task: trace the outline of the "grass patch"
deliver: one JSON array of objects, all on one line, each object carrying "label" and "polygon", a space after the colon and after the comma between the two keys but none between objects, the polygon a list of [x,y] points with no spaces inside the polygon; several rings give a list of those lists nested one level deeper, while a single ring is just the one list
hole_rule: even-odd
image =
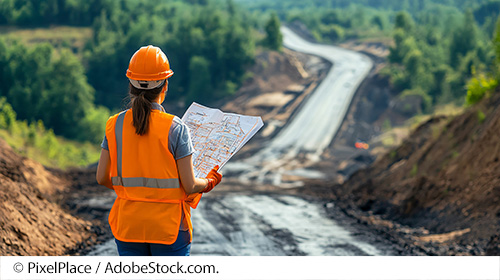
[{"label": "grass patch", "polygon": [[0,138],[4,139],[17,153],[37,161],[46,166],[64,169],[71,167],[82,167],[97,162],[99,158],[101,149],[98,144],[83,143],[67,140],[61,137],[57,137],[51,129],[46,129],[41,121],[29,123],[26,121],[20,121],[16,119],[16,114],[10,105],[5,100],[5,98],[0,98]]},{"label": "grass patch", "polygon": [[48,42],[56,47],[69,47],[77,49],[82,49],[86,41],[88,41],[92,36],[92,29],[89,27],[54,26],[43,28],[22,28],[10,26],[0,26],[0,37],[9,40],[16,40],[28,46],[43,42]]},{"label": "grass patch", "polygon": [[477,111],[477,116],[479,124],[481,124],[485,121],[486,117],[485,113],[480,110]]},{"label": "grass patch", "polygon": [[434,112],[431,114],[423,114],[417,115],[413,117],[406,121],[406,126],[413,130],[419,126],[421,124],[436,116],[445,116],[450,117],[459,115],[463,113],[465,108],[462,106],[458,106],[454,104],[445,104],[447,105],[442,105],[436,106]]},{"label": "grass patch", "polygon": [[389,119],[385,119],[383,123],[382,124],[382,130],[383,132],[387,132],[391,130],[392,129],[392,125],[390,120]]},{"label": "grass patch", "polygon": [[418,168],[417,164],[414,164],[410,172],[410,176],[413,177],[415,177],[416,176],[418,172]]},{"label": "grass patch", "polygon": [[35,144],[29,138],[23,137],[22,133],[14,134],[4,129],[0,129],[0,138],[4,139],[18,154],[34,160],[45,166],[66,169],[72,167],[84,167],[89,165],[98,161],[101,149],[100,146],[88,143],[82,143],[68,140],[54,135],[49,131],[36,133]]},{"label": "grass patch", "polygon": [[434,111],[434,115],[435,115],[456,116],[461,114],[464,112],[465,108],[464,106],[459,106],[455,104],[451,103],[449,104],[436,106],[435,110]]},{"label": "grass patch", "polygon": [[395,145],[396,141],[392,135],[387,135],[386,137],[382,138],[382,142],[383,146],[388,147],[393,147]]},{"label": "grass patch", "polygon": [[392,160],[396,159],[397,155],[397,151],[396,150],[392,150],[389,155]]},{"label": "grass patch", "polygon": [[436,140],[441,136],[443,130],[442,130],[441,126],[437,125],[433,126],[432,125],[431,131],[432,129],[432,137],[435,141]]}]

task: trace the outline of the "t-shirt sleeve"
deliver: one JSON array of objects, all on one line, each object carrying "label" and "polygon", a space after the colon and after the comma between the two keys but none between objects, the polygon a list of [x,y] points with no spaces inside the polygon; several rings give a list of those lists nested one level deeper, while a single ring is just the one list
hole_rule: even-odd
[{"label": "t-shirt sleeve", "polygon": [[106,135],[104,135],[104,138],[101,144],[101,147],[104,149],[109,151],[108,143]]},{"label": "t-shirt sleeve", "polygon": [[175,160],[181,159],[194,153],[195,150],[190,136],[189,129],[186,124],[183,123],[182,120],[175,116],[169,133],[169,149],[173,156]]}]

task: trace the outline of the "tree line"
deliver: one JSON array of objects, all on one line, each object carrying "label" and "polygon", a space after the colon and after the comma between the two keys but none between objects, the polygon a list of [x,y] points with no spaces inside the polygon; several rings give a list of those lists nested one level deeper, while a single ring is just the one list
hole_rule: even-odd
[{"label": "tree line", "polygon": [[423,104],[423,111],[431,111],[434,105],[452,102],[464,104],[469,80],[479,73],[491,72],[496,67],[494,61],[495,53],[492,42],[493,34],[488,34],[486,25],[480,26],[475,18],[472,10],[468,10],[460,16],[456,24],[448,25],[442,21],[450,21],[450,18],[437,16],[418,19],[423,23],[417,25],[409,14],[402,12],[396,15],[393,36],[395,46],[391,48],[389,58],[390,66],[386,68],[385,73],[390,76],[392,84],[405,95],[406,94],[421,96],[425,102]]},{"label": "tree line", "polygon": [[85,26],[91,25],[96,17],[100,16],[102,12],[108,13],[117,6],[123,5],[123,1],[103,0],[69,1],[67,0],[2,0],[0,3],[0,25],[12,25],[26,27],[37,27],[53,25],[62,25]]},{"label": "tree line", "polygon": [[0,38],[0,93],[12,107],[20,120],[26,120],[30,123],[41,121],[56,134],[72,139],[97,143],[102,140],[106,120],[110,114],[124,108],[127,102],[128,81],[125,74],[130,58],[139,47],[149,44],[157,45],[164,50],[175,73],[169,82],[169,100],[173,102],[182,101],[187,105],[194,100],[207,103],[233,94],[247,76],[246,69],[253,63],[259,27],[263,25],[246,12],[238,8],[233,1],[179,0],[168,1],[100,0],[81,1],[63,0],[1,0],[0,5],[0,24],[21,27],[35,27],[57,25],[89,26],[93,32],[80,53],[76,54],[62,46],[55,48],[47,43],[37,44],[29,47],[15,41]]},{"label": "tree line", "polygon": [[323,1],[305,0],[300,2],[294,1],[249,1],[245,2],[249,9],[260,11],[269,11],[279,8],[281,18],[289,23],[299,22],[305,25],[317,41],[331,43],[339,43],[348,40],[378,39],[386,42],[388,38],[394,43],[390,48],[389,65],[382,70],[382,74],[389,77],[392,85],[403,96],[410,95],[419,96],[422,101],[422,111],[431,112],[435,105],[453,102],[460,104],[469,103],[480,95],[474,93],[493,88],[497,85],[493,76],[495,51],[492,42],[500,10],[500,0],[469,1],[455,0],[428,0],[410,1],[370,0],[329,0]]},{"label": "tree line", "polygon": [[127,89],[128,84],[124,74],[131,56],[141,45],[152,44],[159,46],[167,54],[172,68],[175,73],[169,84],[169,93],[173,99],[183,99],[188,103],[193,100],[205,102],[232,94],[245,77],[246,69],[253,61],[255,48],[254,30],[250,24],[251,20],[245,13],[236,9],[230,0],[224,6],[214,5],[187,4],[182,2],[134,1],[127,1],[119,8],[113,9],[109,15],[104,13],[93,22],[94,35],[87,48],[85,59],[88,64],[87,74],[90,84],[96,89],[96,102],[111,108],[119,106]]},{"label": "tree line", "polygon": [[0,39],[0,87],[0,95],[5,97],[17,114],[17,118],[34,123],[40,120],[57,134],[76,140],[97,142],[102,135],[104,124],[109,114],[109,110],[94,105],[94,91],[87,81],[84,68],[78,58],[67,49],[62,49],[57,54],[51,45],[47,43],[37,45],[30,48],[16,42],[8,44],[4,40]]}]

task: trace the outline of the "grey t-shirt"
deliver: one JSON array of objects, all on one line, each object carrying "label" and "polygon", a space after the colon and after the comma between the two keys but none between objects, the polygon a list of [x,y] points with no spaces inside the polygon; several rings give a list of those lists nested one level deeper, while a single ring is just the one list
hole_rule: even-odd
[{"label": "grey t-shirt", "polygon": [[[169,132],[168,143],[169,150],[173,155],[175,160],[181,159],[194,153],[194,149],[189,132],[187,125],[183,123],[181,119],[176,116],[175,115]],[[100,147],[109,151],[108,141],[105,135]],[[157,103],[153,103],[153,109],[159,110],[165,112],[163,107]]]}]

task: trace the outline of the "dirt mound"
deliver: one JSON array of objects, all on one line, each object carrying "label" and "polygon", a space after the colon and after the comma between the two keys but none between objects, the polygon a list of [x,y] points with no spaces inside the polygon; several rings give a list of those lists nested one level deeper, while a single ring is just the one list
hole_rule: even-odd
[{"label": "dirt mound", "polygon": [[[352,202],[363,211],[377,215],[382,219],[395,221],[407,226],[424,229],[425,236],[416,236],[414,240],[420,243],[446,244],[450,250],[440,252],[444,254],[478,254],[498,252],[498,233],[500,229],[500,126],[500,93],[467,110],[464,114],[454,118],[436,117],[418,127],[402,145],[377,160],[371,167],[357,172],[341,186],[335,188],[335,196],[339,199]],[[453,251],[454,245],[458,245],[469,250]]]},{"label": "dirt mound", "polygon": [[62,176],[62,172],[54,170],[48,170],[38,163],[29,159],[22,157],[15,153],[7,143],[0,138],[0,234],[2,241],[0,245],[0,255],[62,255],[79,243],[85,242],[91,235],[91,223],[76,218],[64,211],[57,202],[69,182]]},{"label": "dirt mound", "polygon": [[304,101],[315,88],[327,72],[331,65],[317,57],[307,55],[284,49],[283,52],[269,51],[262,51],[256,56],[255,63],[249,71],[253,76],[246,80],[235,96],[221,102],[220,106],[223,111],[241,113],[249,115],[261,116],[266,126],[237,154],[237,158],[253,148],[260,149],[259,145],[254,146],[251,144],[273,137],[293,115]]},{"label": "dirt mound", "polygon": [[[275,104],[271,102],[257,102],[253,100],[264,94],[270,95],[272,99],[266,98],[267,101],[272,100],[274,94],[284,94],[288,93],[292,98],[284,98],[289,101],[293,99],[294,95],[301,92],[304,88],[302,85],[308,75],[302,67],[295,57],[293,52],[286,50],[282,53],[274,51],[264,51],[258,54],[256,57],[254,66],[249,71],[254,75],[245,82],[232,99],[225,103],[222,109],[229,111],[243,112],[250,115],[264,115],[271,111],[276,107],[281,107],[287,104]],[[300,88],[295,91],[294,88]],[[281,95],[279,99],[283,99]]]}]

